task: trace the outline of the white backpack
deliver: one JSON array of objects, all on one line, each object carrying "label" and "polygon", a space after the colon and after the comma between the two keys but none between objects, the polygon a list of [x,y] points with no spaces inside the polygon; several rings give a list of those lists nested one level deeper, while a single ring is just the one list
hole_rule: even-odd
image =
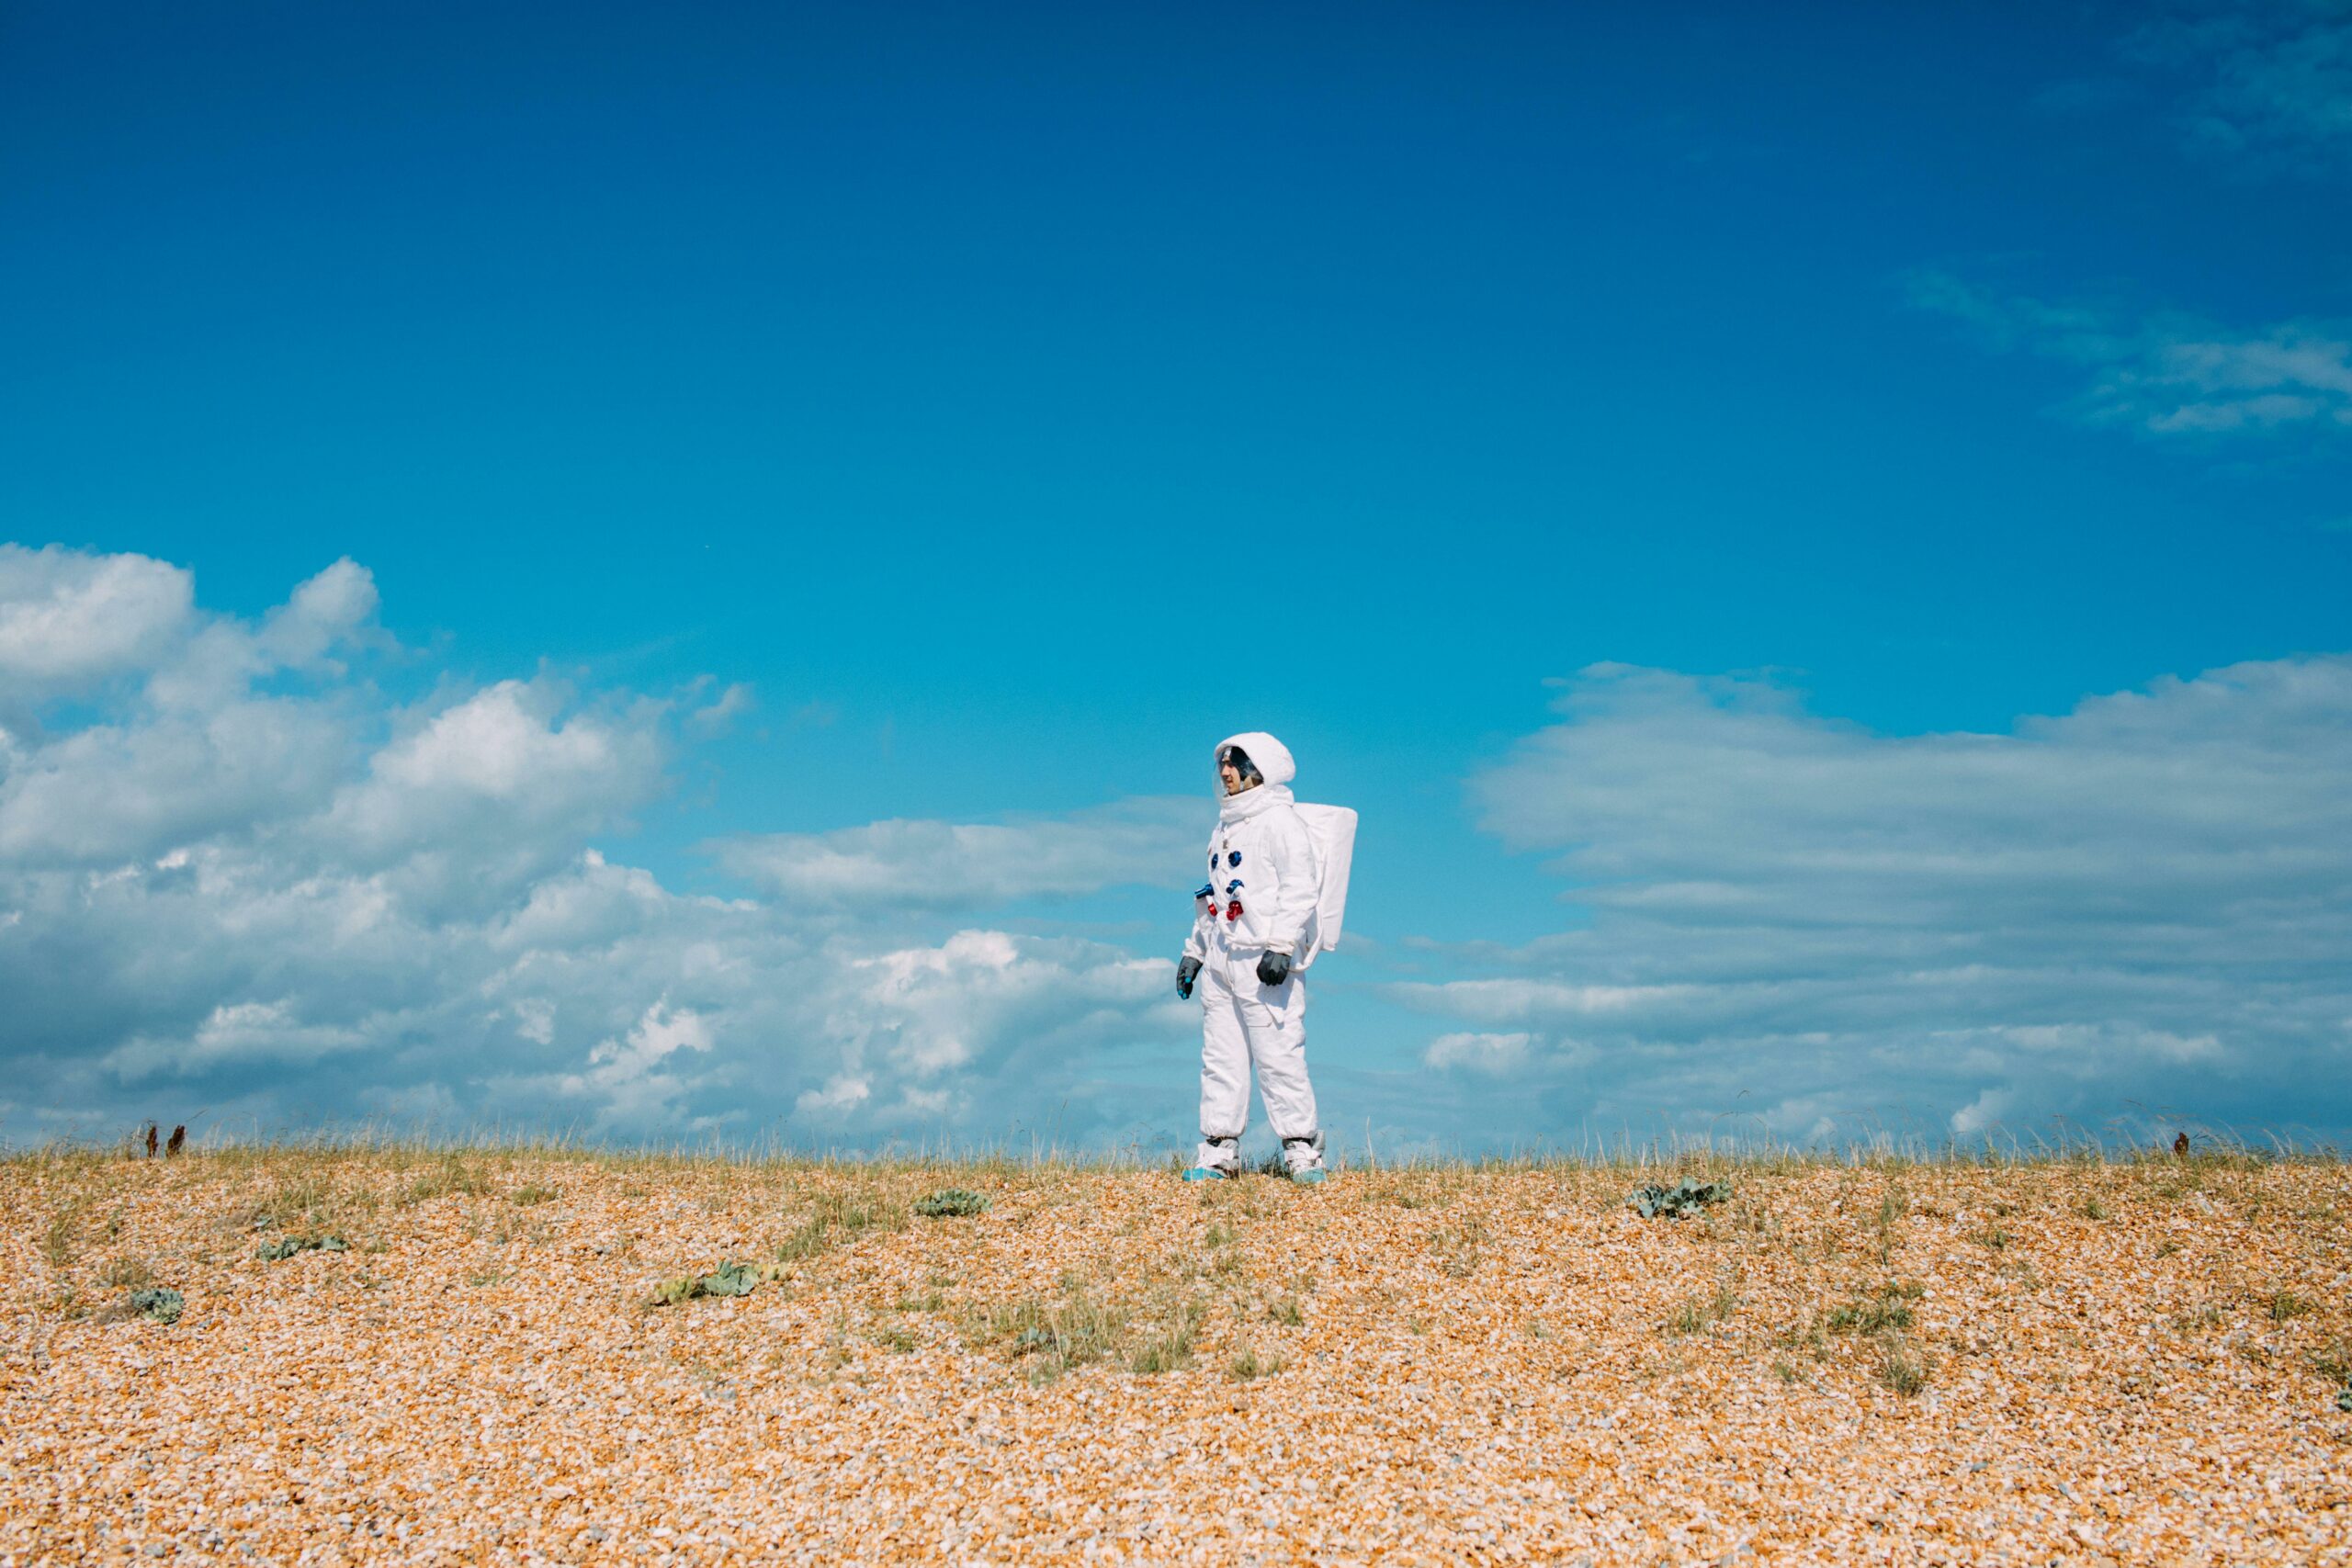
[{"label": "white backpack", "polygon": [[1294,967],[1301,971],[1310,967],[1318,953],[1337,949],[1341,932],[1359,813],[1352,808],[1295,802],[1294,807],[1306,827],[1315,848],[1320,876],[1317,903],[1300,942]]}]

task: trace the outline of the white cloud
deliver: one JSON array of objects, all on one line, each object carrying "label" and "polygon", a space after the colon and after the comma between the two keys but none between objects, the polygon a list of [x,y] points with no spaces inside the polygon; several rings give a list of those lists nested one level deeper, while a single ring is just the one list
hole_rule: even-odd
[{"label": "white cloud", "polygon": [[[673,893],[648,873],[587,851],[486,909],[448,911],[414,889],[405,870],[318,869],[277,842],[200,844],[179,862],[109,872],[0,872],[0,906],[24,918],[0,933],[0,992],[18,1007],[0,1047],[40,1103],[64,1113],[125,1120],[161,1097],[262,1122],[404,1113],[464,1124],[555,1125],[629,1139],[715,1131],[742,1137],[998,1136],[1046,1109],[1066,1107],[1072,1137],[1126,1129],[1139,1109],[1093,1077],[1104,1061],[1141,1049],[1164,1061],[1190,1021],[1170,1016],[1168,967],[1098,943],[969,930],[933,943],[891,940],[888,930],[812,931],[776,907]],[[1185,1072],[1170,1077],[1163,1121],[1177,1127],[1190,1117]]]},{"label": "white cloud", "polygon": [[615,828],[663,787],[662,705],[637,701],[582,711],[560,682],[504,681],[460,701],[428,711],[369,758],[365,777],[344,785],[307,835],[323,860],[391,873],[442,908],[482,909],[506,900],[578,853],[584,836]]},{"label": "white cloud", "polygon": [[[189,600],[192,573],[150,558],[0,546],[0,717],[13,691],[20,734],[0,725],[0,864],[65,865],[153,858],[179,843],[220,833],[257,832],[317,811],[358,753],[367,719],[332,691],[256,695],[252,682],[290,666],[340,675],[330,650],[385,640],[372,628],[376,591],[365,570],[342,560],[304,583],[256,626],[232,617],[199,615]],[[85,694],[101,677],[143,676],[99,703],[100,717],[44,736],[40,715],[59,697]]]},{"label": "white cloud", "polygon": [[698,735],[714,736],[723,734],[730,728],[735,718],[754,709],[758,705],[752,687],[745,682],[736,682],[728,685],[716,700],[694,711],[686,722]]},{"label": "white cloud", "polygon": [[2140,425],[2155,434],[2226,432],[2312,423],[2352,427],[2352,339],[2290,323],[2253,336],[2230,336],[2187,327],[2150,342],[2139,362],[2109,366],[2091,392],[2090,417]]},{"label": "white cloud", "polygon": [[0,543],[0,696],[38,699],[118,674],[144,670],[189,621],[193,604],[193,574],[140,555],[95,556],[53,546],[38,550]]},{"label": "white cloud", "polygon": [[1594,1047],[1576,1097],[1552,1100],[1563,1115],[1610,1117],[1756,1108],[1780,1133],[1803,1136],[1831,1100],[1853,1116],[1904,1114],[1928,1131],[1972,1131],[1994,1105],[2031,1116],[2168,1110],[2352,1127],[2349,1092],[2352,1045],[2340,1023],[2352,1000],[2352,658],[2329,657],[2240,665],[2086,701],[2066,715],[2021,720],[2008,734],[1880,735],[1807,714],[1797,694],[1773,682],[1600,665],[1566,687],[1562,722],[1530,738],[1473,785],[1482,822],[1515,849],[1544,851],[1592,921],[1502,957],[1498,973],[1385,987],[1393,1000],[1493,1032],[1570,1029]]},{"label": "white cloud", "polygon": [[853,1043],[857,1061],[883,1061],[917,1085],[982,1059],[982,1042],[1003,1041],[1019,1030],[1046,1029],[1044,1020],[1082,1021],[1091,1013],[1111,1018],[1148,1006],[1168,987],[1170,969],[1165,962],[1129,959],[1110,950],[988,931],[963,931],[938,945],[903,948],[853,962],[842,999],[846,1006],[829,1020],[830,1032]]},{"label": "white cloud", "polygon": [[298,586],[286,604],[269,613],[254,639],[274,666],[305,668],[321,662],[335,647],[367,636],[375,619],[380,600],[371,572],[345,557]]},{"label": "white cloud", "polygon": [[239,1002],[217,1006],[185,1042],[137,1039],[107,1054],[103,1066],[124,1080],[139,1081],[163,1075],[186,1076],[227,1066],[265,1063],[282,1067],[305,1067],[324,1055],[358,1048],[368,1037],[352,1027],[305,1024],[290,1001]]},{"label": "white cloud", "polygon": [[559,727],[553,720],[562,698],[548,687],[510,680],[431,716],[423,728],[378,752],[370,766],[388,795],[452,795],[510,802],[550,788],[567,794],[583,780],[597,781],[613,772],[618,749],[608,730],[591,721],[576,718]]},{"label": "white cloud", "polygon": [[297,586],[287,603],[269,611],[257,626],[227,616],[196,618],[185,640],[153,663],[144,690],[148,703],[156,709],[204,712],[244,699],[252,682],[288,669],[327,677],[342,675],[345,667],[332,656],[337,653],[397,647],[373,622],[379,601],[371,573],[345,558]]},{"label": "white cloud", "polygon": [[606,1039],[589,1051],[585,1070],[563,1075],[557,1087],[563,1095],[597,1101],[594,1126],[603,1132],[616,1125],[640,1127],[673,1122],[675,1104],[687,1089],[687,1080],[668,1066],[668,1059],[680,1051],[708,1054],[714,1046],[713,1030],[703,1016],[689,1009],[670,1010],[660,1001],[650,1006],[623,1039]]},{"label": "white cloud", "polygon": [[[588,844],[660,793],[673,729],[695,728],[688,701],[574,690],[545,675],[472,687],[453,678],[405,706],[378,694],[377,677],[398,675],[365,569],[339,561],[257,621],[185,611],[145,634],[40,672],[49,702],[70,673],[94,705],[45,711],[58,725],[0,728],[0,1055],[17,1087],[0,1100],[0,1136],[15,1138],[119,1123],[175,1105],[243,1128],[403,1116],[449,1124],[566,1125],[619,1138],[786,1133],[831,1140],[1004,1134],[1050,1106],[1073,1139],[1135,1134],[1136,1108],[1103,1066],[1186,1035],[1166,969],[1104,944],[979,931],[931,934],[886,899],[857,919],[784,901],[684,896]],[[90,604],[113,558],[17,551],[40,575],[14,603]],[[1106,808],[1082,852],[1060,853],[1056,886],[1081,885],[1153,819],[1150,806]],[[1190,1120],[1182,1072],[1166,1100],[1170,1130]],[[150,562],[130,576],[167,585],[187,575]],[[749,696],[731,688],[703,708],[743,709]]]},{"label": "white cloud", "polygon": [[1443,1034],[1434,1039],[1423,1053],[1424,1065],[1441,1071],[1458,1069],[1497,1077],[1514,1077],[1528,1065],[1534,1037],[1527,1032],[1487,1033],[1459,1032]]},{"label": "white cloud", "polygon": [[708,848],[724,869],[772,895],[835,908],[974,908],[1030,898],[1076,896],[1115,886],[1161,881],[1194,858],[1211,823],[1209,809],[1200,799],[1136,798],[1058,818],[991,824],[894,819],[826,833],[743,836],[718,840]]},{"label": "white cloud", "polygon": [[2014,1091],[1998,1089],[1987,1089],[1949,1118],[1950,1130],[1956,1138],[1973,1139],[1993,1131],[2018,1104],[2018,1097]]},{"label": "white cloud", "polygon": [[555,1004],[550,998],[526,998],[515,1000],[508,1010],[514,1018],[516,1032],[524,1039],[540,1045],[551,1044],[554,1037]]},{"label": "white cloud", "polygon": [[2352,432],[2352,332],[2295,321],[2245,333],[2178,314],[2134,313],[2118,308],[2047,302],[1994,291],[1946,273],[1923,271],[1907,280],[1912,304],[1961,320],[1996,352],[2020,351],[2077,366],[2088,373],[2087,382],[2060,411],[2084,423],[2129,428],[2152,436],[2218,435],[2303,428],[2324,432]]},{"label": "white cloud", "polygon": [[817,1123],[838,1122],[867,1102],[873,1094],[871,1081],[861,1075],[840,1073],[828,1079],[822,1088],[806,1091],[796,1100],[796,1115],[803,1121]]},{"label": "white cloud", "polygon": [[[191,615],[76,705],[0,737],[1,1136],[24,1139],[200,1106],[239,1128],[413,1115],[446,1124],[577,1125],[616,1139],[710,1134],[832,1143],[1035,1135],[1075,1145],[1188,1137],[1197,1010],[1174,999],[1166,955],[942,919],[939,909],[1161,878],[1192,860],[1205,803],[1148,800],[1006,824],[905,823],[729,841],[763,897],[692,896],[592,843],[655,795],[695,697],[572,690],[545,676],[479,685],[443,671],[432,694],[402,702],[378,693],[411,664],[389,658],[363,571],[333,567],[277,621]],[[2352,1127],[2352,659],[2247,664],[2102,698],[1996,735],[1882,736],[1815,716],[1785,687],[1602,665],[1565,688],[1560,718],[1474,783],[1481,819],[1512,846],[1541,853],[1591,919],[1517,950],[1393,944],[1391,1001],[1442,1021],[1409,1075],[1328,1052],[1317,1080],[1334,1107],[1373,1105],[1385,1153],[1422,1139],[1521,1142],[1666,1120],[1702,1131],[1724,1116],[1807,1137],[1869,1117],[1937,1134],[2170,1104],[2204,1116]],[[1344,969],[1321,994],[1355,1008]],[[1409,973],[1444,957],[1442,983]],[[96,574],[51,560],[61,581]]]},{"label": "white cloud", "polygon": [[208,713],[152,713],[84,728],[10,755],[0,781],[0,862],[22,864],[93,864],[153,857],[191,838],[236,831],[316,807],[332,787],[351,745],[343,722],[313,703],[255,698],[228,704]]}]

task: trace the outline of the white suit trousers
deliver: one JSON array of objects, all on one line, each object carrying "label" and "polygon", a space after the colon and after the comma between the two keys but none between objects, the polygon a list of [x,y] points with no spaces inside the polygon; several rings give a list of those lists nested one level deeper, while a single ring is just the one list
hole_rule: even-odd
[{"label": "white suit trousers", "polygon": [[1200,1123],[1203,1139],[1238,1138],[1246,1129],[1252,1067],[1272,1129],[1280,1138],[1308,1137],[1318,1130],[1316,1102],[1306,1066],[1303,1019],[1306,1000],[1304,978],[1295,974],[1280,987],[1265,987],[1255,975],[1256,951],[1228,949],[1212,953],[1198,978],[1204,1016]]}]

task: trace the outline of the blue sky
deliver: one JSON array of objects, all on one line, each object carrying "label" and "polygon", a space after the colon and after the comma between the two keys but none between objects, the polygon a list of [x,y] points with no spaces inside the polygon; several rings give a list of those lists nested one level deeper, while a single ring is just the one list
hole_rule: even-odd
[{"label": "blue sky", "polygon": [[[1178,1145],[1191,1135],[1190,1021],[1159,985],[1181,934],[1210,741],[1263,727],[1299,754],[1302,793],[1363,811],[1351,949],[1319,968],[1312,1047],[1335,1123],[1460,1149],[1758,1117],[1786,1137],[1894,1123],[1939,1135],[2150,1111],[2342,1135],[2352,1028],[2346,727],[2352,722],[2352,19],[2336,5],[2008,9],[1178,8],[11,7],[0,29],[0,921],[12,1139],[193,1112],[249,1127],[370,1116],[849,1143],[1055,1126],[1078,1140]],[[633,912],[573,927],[523,917],[608,896]]]}]

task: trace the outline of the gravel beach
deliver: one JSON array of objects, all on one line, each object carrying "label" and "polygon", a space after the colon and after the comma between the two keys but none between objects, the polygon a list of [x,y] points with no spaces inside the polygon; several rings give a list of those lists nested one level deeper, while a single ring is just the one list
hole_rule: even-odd
[{"label": "gravel beach", "polygon": [[[1803,1161],[1342,1170],[1318,1190],[1264,1176],[1190,1188],[1163,1171],[1039,1164],[737,1163],[528,1152],[228,1150],[160,1160],[41,1152],[0,1160],[7,1303],[0,1355],[0,1562],[2352,1562],[2352,1316],[2346,1166],[2229,1156],[1992,1164]],[[1636,1181],[1722,1179],[1730,1195],[1681,1217],[1641,1218],[1624,1201]]]}]

